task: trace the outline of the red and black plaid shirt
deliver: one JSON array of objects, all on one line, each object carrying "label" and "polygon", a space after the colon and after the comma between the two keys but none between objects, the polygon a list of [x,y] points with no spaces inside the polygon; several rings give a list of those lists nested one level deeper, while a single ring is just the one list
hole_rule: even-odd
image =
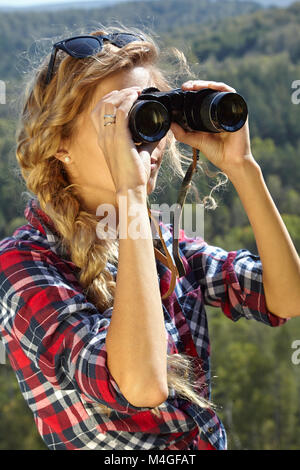
[{"label": "red and black plaid shirt", "polygon": [[[201,408],[176,396],[175,391],[171,389],[167,400],[160,406],[161,416],[157,418],[148,407],[135,407],[126,400],[108,369],[105,340],[113,308],[100,313],[93,304],[88,302],[78,281],[78,269],[60,249],[59,238],[46,214],[42,212],[37,200],[32,198],[24,211],[28,223],[0,242],[0,329],[10,362],[16,374],[21,391],[32,412],[39,432],[49,449],[151,450],[156,449],[227,449],[226,434],[222,423],[213,410]],[[200,238],[190,239],[181,230],[180,253],[186,268],[187,275],[177,280],[176,287],[170,298],[162,300],[169,354],[184,352],[194,357],[202,372],[197,378],[204,398],[210,398],[210,351],[205,304],[220,307],[226,316],[235,322],[242,317],[259,321],[270,326],[282,325],[286,321],[267,311],[262,280],[262,267],[259,257],[246,250],[228,252],[208,245]],[[162,296],[168,289],[171,272],[157,260],[157,271]],[[163,236],[172,257],[172,226],[161,224]],[[109,417],[99,411],[96,404],[105,404],[113,411]],[[116,276],[116,267],[108,263],[108,267]]]}]

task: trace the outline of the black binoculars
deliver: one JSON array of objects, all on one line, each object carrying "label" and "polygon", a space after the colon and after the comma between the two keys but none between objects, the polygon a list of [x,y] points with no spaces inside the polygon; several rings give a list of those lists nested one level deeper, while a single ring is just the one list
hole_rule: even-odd
[{"label": "black binoculars", "polygon": [[129,112],[129,126],[133,140],[136,144],[141,143],[155,142],[160,140],[166,135],[170,128],[172,122],[176,122],[184,129],[188,131],[201,131],[214,133],[225,132],[234,132],[240,129],[245,124],[248,114],[247,104],[241,95],[231,92],[220,92],[208,88],[197,91],[185,91],[179,88],[166,92],[161,92],[157,88],[152,87],[143,90],[141,94],[134,104]]}]

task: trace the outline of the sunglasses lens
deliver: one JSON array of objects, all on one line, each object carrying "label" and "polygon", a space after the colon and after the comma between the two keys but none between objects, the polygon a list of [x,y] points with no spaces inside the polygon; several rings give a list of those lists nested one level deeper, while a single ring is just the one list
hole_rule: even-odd
[{"label": "sunglasses lens", "polygon": [[123,47],[128,44],[135,41],[142,41],[144,40],[140,37],[136,36],[132,34],[121,33],[111,34],[111,42],[119,47]]},{"label": "sunglasses lens", "polygon": [[97,39],[86,37],[87,38],[81,37],[83,38],[71,39],[65,42],[65,46],[70,54],[75,57],[82,58],[86,57],[91,55],[91,56],[100,51],[102,47]]}]

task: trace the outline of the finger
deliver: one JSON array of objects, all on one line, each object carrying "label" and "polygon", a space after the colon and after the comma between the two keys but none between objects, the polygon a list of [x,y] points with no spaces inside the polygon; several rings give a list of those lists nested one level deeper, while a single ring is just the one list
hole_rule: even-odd
[{"label": "finger", "polygon": [[210,88],[222,91],[232,92],[236,92],[236,90],[232,87],[222,82],[218,82],[205,80],[191,80],[186,82],[182,85],[182,89],[184,90],[195,91],[200,90],[206,88]]},{"label": "finger", "polygon": [[[112,103],[107,102],[106,104],[105,102],[99,117],[100,121],[104,130],[105,130],[106,135],[110,132],[114,130],[113,127],[115,126],[116,120],[116,113],[117,109],[115,105]],[[113,124],[108,124],[111,122]]]},{"label": "finger", "polygon": [[211,133],[203,132],[190,132],[185,130],[180,126],[176,123],[173,122],[171,125],[171,130],[173,133],[176,140],[180,142],[199,149],[199,144],[203,139],[209,137],[210,139],[212,135]]},{"label": "finger", "polygon": [[[91,117],[96,129],[100,130],[100,126],[102,127],[104,126],[106,131],[112,131],[112,125],[122,122],[126,119],[128,112],[131,107],[133,103],[138,97],[140,87],[132,87],[127,89],[123,89],[119,91],[114,91],[107,95],[105,99],[102,98],[98,103],[98,104],[91,113]],[[113,124],[108,124],[111,120]]]},{"label": "finger", "polygon": [[119,127],[124,127],[126,124],[126,128],[128,127],[128,123],[127,122],[128,118],[128,114],[134,103],[137,99],[138,98],[138,94],[137,90],[133,90],[125,96],[121,103],[117,108],[116,106],[116,126]]},{"label": "finger", "polygon": [[176,140],[183,143],[190,144],[192,145],[193,137],[194,137],[192,132],[185,131],[181,126],[174,122],[173,121],[170,128],[173,133]]},{"label": "finger", "polygon": [[114,90],[101,98],[96,104],[93,108],[91,112],[91,115],[95,115],[99,114],[100,115],[103,110],[103,107],[107,104],[111,104],[116,107],[119,107],[126,97],[134,91],[136,91],[139,95],[142,89],[141,88],[136,86],[137,87],[132,87],[120,90]]},{"label": "finger", "polygon": [[116,112],[116,109],[114,105],[110,103],[101,103],[101,107],[98,107],[91,112],[90,115],[91,119],[96,130],[98,134],[103,132],[104,128],[106,130],[113,125],[109,125],[105,126],[105,125],[109,120],[113,121],[113,118],[109,119],[105,119],[105,115],[108,115],[115,116]]},{"label": "finger", "polygon": [[125,138],[132,146],[134,145],[128,125],[128,114],[133,104],[138,99],[138,90],[132,88],[125,91],[122,89],[122,97],[121,104],[118,106],[119,101],[111,98],[109,101],[104,101],[103,105],[97,116],[99,120],[100,130],[100,136],[103,136],[106,142],[116,135],[121,139]]},{"label": "finger", "polygon": [[107,95],[106,95],[100,100],[104,103],[111,103],[117,107],[119,107],[124,99],[129,95],[133,93],[137,93],[142,90],[141,87],[129,87],[131,88],[127,88],[120,90],[115,90]]}]

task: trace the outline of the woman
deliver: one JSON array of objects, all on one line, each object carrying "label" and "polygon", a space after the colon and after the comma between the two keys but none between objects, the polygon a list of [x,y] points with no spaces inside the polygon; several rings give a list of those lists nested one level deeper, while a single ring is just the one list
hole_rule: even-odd
[{"label": "woman", "polygon": [[[128,128],[128,112],[142,90],[150,85],[166,91],[170,86],[157,66],[158,50],[151,38],[118,34],[114,35],[97,31],[90,34],[102,38],[93,55],[73,57],[68,50],[54,48],[50,62],[48,57],[37,71],[26,91],[18,135],[17,158],[28,188],[33,195],[24,211],[28,222],[0,244],[1,286],[1,331],[11,363],[16,373],[24,397],[32,411],[38,430],[49,449],[100,449],[104,450],[157,449],[226,449],[226,434],[210,400],[209,342],[204,304],[221,307],[223,312],[235,322],[241,317],[252,318],[271,326],[281,325],[290,317],[299,316],[299,259],[288,233],[265,185],[261,171],[251,152],[248,123],[238,132],[230,134],[187,133],[174,123],[168,136],[156,144],[135,146]],[[170,285],[170,272],[155,256],[146,198],[155,188],[159,168],[167,151],[173,166],[180,170],[180,164],[174,148],[174,135],[176,140],[198,149],[228,176],[238,192],[253,228],[261,258],[243,250],[228,253],[220,248],[208,246],[201,238],[191,239],[181,232],[180,251],[187,275],[179,278],[172,294],[161,300]],[[95,214],[102,204],[110,204],[128,225],[132,220],[132,209],[138,206],[140,229],[145,238],[123,237],[115,240],[97,236],[99,218]],[[226,84],[195,80],[182,85],[183,90],[197,90],[208,87],[222,91],[236,91]],[[159,224],[168,250],[172,242],[172,225]],[[83,45],[73,41],[73,53]],[[127,204],[126,209],[121,203],[125,197]]]}]

